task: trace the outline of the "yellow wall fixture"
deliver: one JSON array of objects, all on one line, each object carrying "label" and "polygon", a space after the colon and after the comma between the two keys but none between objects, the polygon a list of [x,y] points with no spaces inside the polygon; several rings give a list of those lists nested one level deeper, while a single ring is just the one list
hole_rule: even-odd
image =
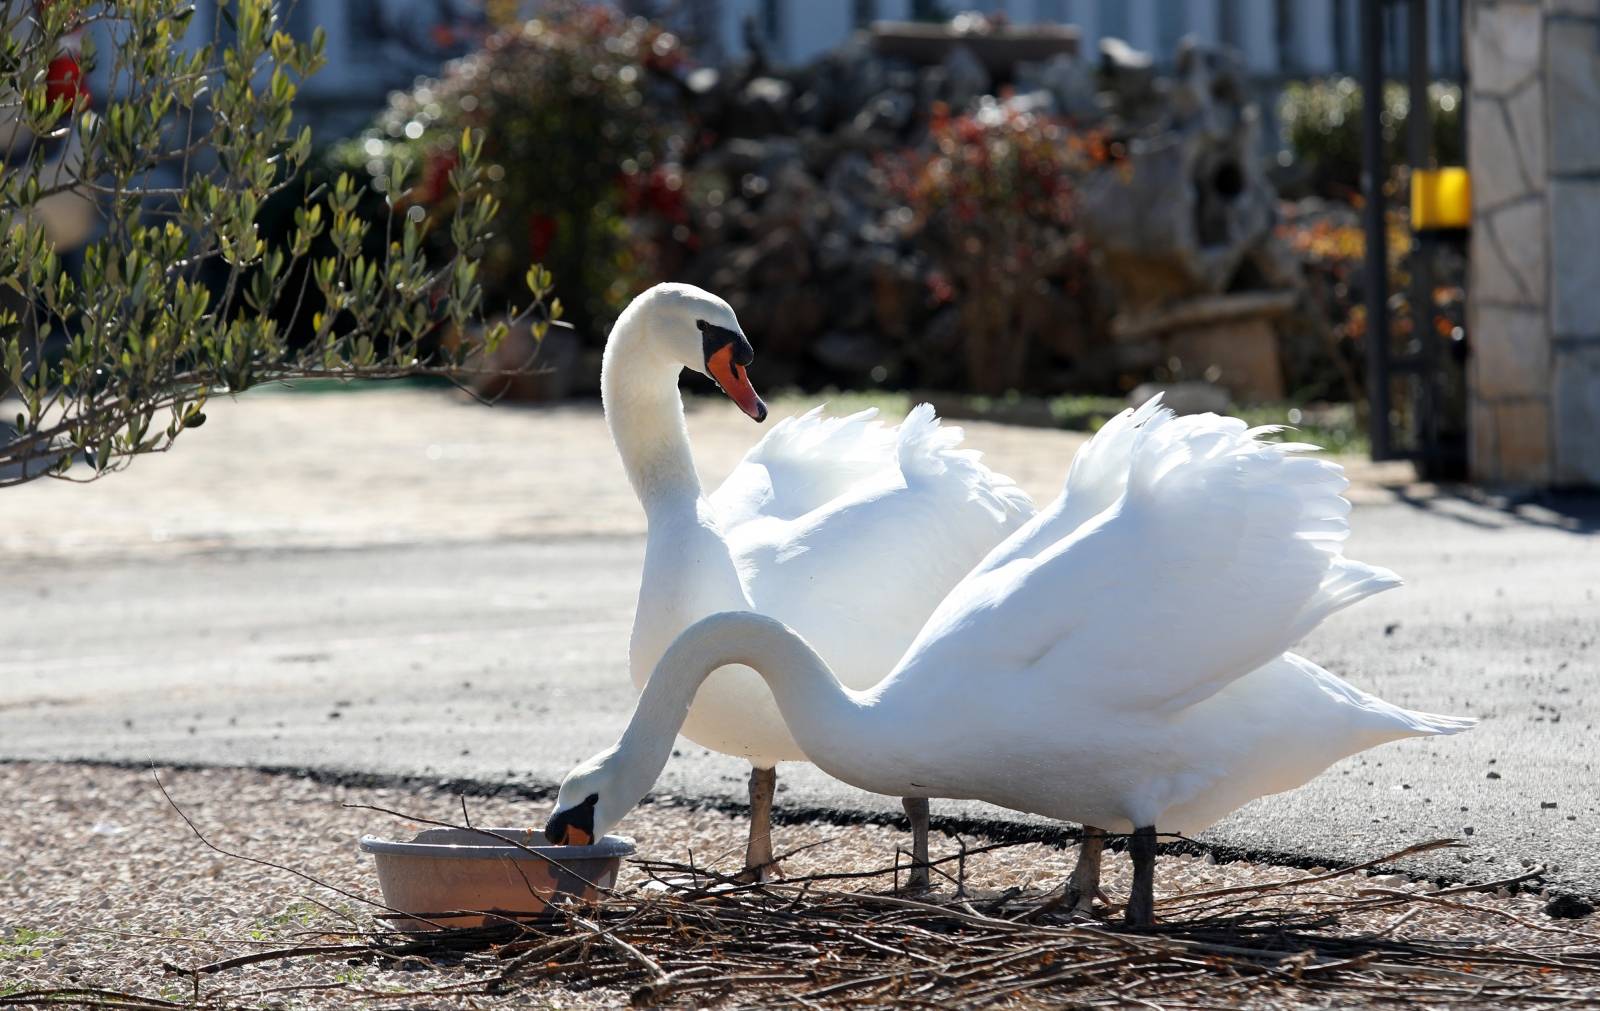
[{"label": "yellow wall fixture", "polygon": [[1466,167],[1446,167],[1437,169],[1412,169],[1410,182],[1411,202],[1411,227],[1416,230],[1461,229],[1469,226],[1471,215],[1471,192],[1470,177]]}]

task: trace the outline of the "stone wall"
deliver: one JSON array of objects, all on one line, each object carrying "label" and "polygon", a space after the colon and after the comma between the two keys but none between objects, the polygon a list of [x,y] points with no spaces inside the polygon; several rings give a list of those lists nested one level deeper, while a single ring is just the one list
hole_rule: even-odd
[{"label": "stone wall", "polygon": [[1600,192],[1600,0],[1471,0],[1466,27],[1470,82],[1468,160],[1473,180],[1473,223],[1469,323],[1473,352],[1471,367],[1471,467],[1474,478],[1484,483],[1545,486],[1600,485]]}]

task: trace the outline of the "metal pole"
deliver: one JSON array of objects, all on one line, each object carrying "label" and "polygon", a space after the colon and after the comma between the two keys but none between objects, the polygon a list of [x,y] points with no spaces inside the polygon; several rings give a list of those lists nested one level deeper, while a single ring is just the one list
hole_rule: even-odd
[{"label": "metal pole", "polygon": [[[1438,453],[1438,363],[1439,335],[1433,332],[1432,261],[1435,247],[1434,236],[1412,230],[1413,248],[1411,259],[1411,302],[1415,347],[1419,360],[1414,386],[1416,394],[1413,425],[1421,465],[1431,471]],[[1431,160],[1431,109],[1428,98],[1430,78],[1428,16],[1428,0],[1408,0],[1408,62],[1409,108],[1407,124],[1408,160],[1413,172],[1429,167]]]},{"label": "metal pole", "polygon": [[1369,431],[1373,460],[1390,459],[1388,352],[1389,348],[1387,262],[1383,184],[1385,172],[1381,116],[1384,78],[1382,60],[1383,32],[1381,0],[1361,0],[1360,18],[1361,38],[1362,136],[1362,187],[1365,198],[1363,212],[1366,252],[1365,275],[1366,332],[1368,373]]}]

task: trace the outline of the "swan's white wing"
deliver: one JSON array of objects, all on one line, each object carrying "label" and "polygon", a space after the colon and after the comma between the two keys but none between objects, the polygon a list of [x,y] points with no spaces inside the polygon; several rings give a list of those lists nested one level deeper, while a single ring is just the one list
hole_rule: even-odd
[{"label": "swan's white wing", "polygon": [[1074,456],[1061,494],[1032,518],[1026,525],[995,548],[973,571],[979,573],[998,568],[1017,558],[1032,557],[1049,545],[1059,542],[1074,530],[1117,502],[1126,487],[1133,446],[1141,428],[1151,422],[1163,423],[1174,419],[1171,412],[1161,407],[1159,393],[1136,409],[1126,409],[1109,420]]},{"label": "swan's white wing", "polygon": [[1282,653],[1332,612],[1399,582],[1393,573],[1343,558],[1349,505],[1339,494],[1348,485],[1336,463],[1296,455],[1305,446],[1264,442],[1240,420],[1205,416],[1177,420],[1158,412],[1140,425],[1132,446],[1126,489],[1117,502],[1055,543],[1039,544],[963,581],[934,614],[900,667],[898,676],[915,679],[939,672],[1009,671],[1049,678],[1063,689],[1111,708],[1178,708],[1196,702]]},{"label": "swan's white wing", "polygon": [[843,417],[823,417],[821,405],[803,414],[781,420],[751,450],[708,499],[725,533],[757,517],[796,518],[876,480],[896,467],[896,433],[878,421],[876,408]]},{"label": "swan's white wing", "polygon": [[[754,609],[787,623],[807,637],[847,684],[863,688],[877,682],[889,671],[941,600],[986,552],[1032,515],[1031,502],[1010,480],[985,468],[976,452],[960,448],[961,430],[940,425],[930,406],[920,404],[891,435],[895,440],[887,463],[810,510],[793,515],[781,507],[764,508],[728,529],[727,539]],[[776,503],[785,485],[807,468],[823,469],[824,460],[780,464],[772,486]]]}]

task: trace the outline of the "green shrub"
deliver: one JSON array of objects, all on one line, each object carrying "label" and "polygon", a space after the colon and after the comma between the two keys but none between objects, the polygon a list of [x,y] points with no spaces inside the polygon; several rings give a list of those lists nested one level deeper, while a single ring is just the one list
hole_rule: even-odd
[{"label": "green shrub", "polygon": [[482,131],[486,172],[504,203],[484,250],[483,281],[490,294],[516,291],[529,261],[545,262],[560,278],[573,322],[592,331],[631,297],[633,284],[622,212],[623,176],[650,169],[658,133],[644,94],[650,67],[679,58],[677,39],[642,18],[626,18],[610,6],[558,3],[547,6],[539,17],[491,35],[482,49],[450,65],[438,79],[420,81],[413,90],[396,94],[370,130],[333,150],[340,169],[368,172],[381,188],[396,158],[423,164],[423,180],[409,200],[430,222],[454,215],[456,199],[445,182],[455,161],[455,140],[464,129]]},{"label": "green shrub", "polygon": [[[397,223],[377,259],[363,252],[370,226],[357,210],[364,193],[348,176],[294,209],[294,231],[281,246],[263,240],[256,222],[266,202],[284,191],[310,157],[312,137],[292,124],[298,83],[322,65],[322,38],[301,44],[278,30],[273,0],[236,0],[221,7],[233,38],[191,51],[180,44],[194,11],[188,0],[59,0],[0,7],[0,106],[26,132],[0,185],[0,378],[16,395],[14,423],[0,428],[0,487],[46,476],[88,480],[127,465],[134,455],[167,449],[182,431],[203,424],[208,397],[281,379],[456,374],[477,349],[467,339],[440,350],[433,338],[441,328],[460,334],[481,314],[484,298],[476,254],[498,205],[482,184],[481,138],[461,131],[452,139],[455,163],[442,184],[452,195],[452,214],[436,223],[455,252],[432,264],[422,254],[429,226],[409,217]],[[70,40],[91,20],[107,24],[115,41],[110,78],[120,84],[97,114],[75,74],[61,72]],[[67,269],[49,229],[43,202],[66,193],[87,202],[103,216],[104,234],[83,249],[81,273]],[[309,291],[320,297],[306,344],[292,344],[280,311],[297,316]],[[409,169],[397,162],[387,176],[390,199],[404,200]],[[544,304],[550,277],[538,268],[528,273],[536,307]],[[78,152],[70,164],[48,161],[45,147],[54,140]],[[98,54],[85,42],[73,65],[92,68]],[[497,343],[505,328],[489,328],[483,342]]]},{"label": "green shrub", "polygon": [[973,115],[951,116],[942,106],[935,109],[926,146],[901,154],[890,174],[891,187],[912,213],[911,241],[927,253],[938,269],[932,278],[933,299],[956,304],[960,313],[966,374],[975,392],[994,395],[1023,387],[1027,363],[1044,329],[1061,321],[1028,313],[1029,295],[1043,287],[1077,281],[1086,263],[1074,223],[1075,186],[1087,157],[1084,139],[1073,134],[1065,120],[990,105]]}]

